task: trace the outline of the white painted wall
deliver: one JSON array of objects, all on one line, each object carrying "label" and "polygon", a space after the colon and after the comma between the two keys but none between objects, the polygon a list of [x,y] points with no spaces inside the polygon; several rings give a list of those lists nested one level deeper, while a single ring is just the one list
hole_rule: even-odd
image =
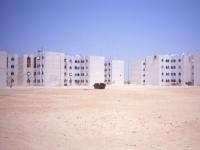
[{"label": "white painted wall", "polygon": [[194,72],[193,76],[194,74],[194,85],[200,86],[200,53],[197,53],[193,55],[193,60]]},{"label": "white painted wall", "polygon": [[129,68],[128,66],[129,72],[128,70],[129,75],[127,76],[129,76],[129,80],[131,84],[141,85],[142,83],[142,60],[136,60],[138,61],[129,62]]},{"label": "white painted wall", "polygon": [[44,86],[63,86],[64,84],[64,53],[50,52],[44,52],[43,54],[44,58],[43,62],[44,68],[43,82]]},{"label": "white painted wall", "polygon": [[4,87],[8,84],[6,83],[7,77],[7,53],[4,51],[0,51],[0,87]]},{"label": "white painted wall", "polygon": [[89,65],[88,63],[89,73],[88,71],[89,75],[89,85],[92,86],[95,84],[93,83],[104,83],[104,66],[105,58],[101,56],[88,56],[87,59],[88,57],[88,61]]},{"label": "white painted wall", "polygon": [[120,60],[112,60],[111,63],[111,68],[112,66],[111,70],[112,72],[111,74],[112,80],[112,84],[121,85],[125,84],[124,83],[124,61]]}]

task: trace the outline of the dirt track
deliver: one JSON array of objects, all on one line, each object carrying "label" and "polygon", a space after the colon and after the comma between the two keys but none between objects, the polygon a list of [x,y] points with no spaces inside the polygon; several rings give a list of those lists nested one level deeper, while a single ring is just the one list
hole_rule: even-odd
[{"label": "dirt track", "polygon": [[134,150],[200,150],[200,87],[126,87],[121,88],[119,87],[110,88],[105,90],[81,89],[57,88],[24,88],[0,89],[0,150]]}]

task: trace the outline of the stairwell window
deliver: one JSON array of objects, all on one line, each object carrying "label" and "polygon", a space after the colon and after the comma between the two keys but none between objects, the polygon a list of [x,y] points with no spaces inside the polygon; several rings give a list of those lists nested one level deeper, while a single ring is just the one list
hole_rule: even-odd
[{"label": "stairwell window", "polygon": [[31,66],[31,58],[29,57],[27,57],[27,68],[30,68]]}]

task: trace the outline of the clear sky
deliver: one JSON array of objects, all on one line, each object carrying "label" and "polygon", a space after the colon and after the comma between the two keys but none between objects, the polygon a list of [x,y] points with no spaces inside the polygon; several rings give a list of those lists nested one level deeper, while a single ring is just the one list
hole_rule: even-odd
[{"label": "clear sky", "polygon": [[84,55],[102,55],[108,58],[118,58],[126,60],[130,60],[149,55],[171,53],[176,53],[200,51],[200,0],[0,0],[0,49],[8,51],[12,53],[34,53],[38,48],[43,47],[48,50],[57,51],[63,51],[67,54],[73,55],[77,54]]}]

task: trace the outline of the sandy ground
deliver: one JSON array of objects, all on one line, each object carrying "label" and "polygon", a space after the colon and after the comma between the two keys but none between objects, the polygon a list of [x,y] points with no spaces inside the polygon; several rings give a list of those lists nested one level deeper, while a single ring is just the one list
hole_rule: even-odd
[{"label": "sandy ground", "polygon": [[126,87],[115,87],[104,90],[96,90],[84,88],[80,89],[66,88],[24,88],[0,89],[0,150],[134,150],[200,150],[200,87]]}]

